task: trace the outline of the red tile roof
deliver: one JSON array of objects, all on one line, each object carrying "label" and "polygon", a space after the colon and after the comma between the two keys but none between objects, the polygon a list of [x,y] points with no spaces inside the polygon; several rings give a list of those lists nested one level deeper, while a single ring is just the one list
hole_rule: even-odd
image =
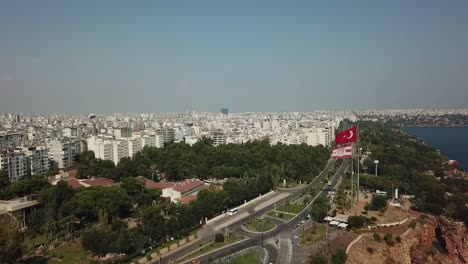
[{"label": "red tile roof", "polygon": [[151,180],[146,180],[145,183],[145,188],[150,189],[155,189],[153,188],[162,189],[170,188],[174,186],[174,183],[166,182],[155,182]]},{"label": "red tile roof", "polygon": [[67,181],[68,184],[71,188],[76,189],[80,189],[86,187],[82,185],[78,180],[74,179],[71,179]]},{"label": "red tile roof", "polygon": [[195,195],[190,195],[180,198],[176,199],[176,201],[177,201],[184,204],[188,204],[192,201],[196,200],[197,198],[197,196]]},{"label": "red tile roof", "polygon": [[112,186],[114,185],[114,181],[110,179],[104,178],[95,178],[97,179],[86,180],[82,182],[91,186],[98,186],[105,187]]},{"label": "red tile roof", "polygon": [[69,176],[75,178],[76,178],[78,174],[78,171],[76,170],[72,170],[68,171]]},{"label": "red tile roof", "polygon": [[204,184],[204,182],[197,179],[190,179],[188,180],[184,180],[186,181],[176,183],[173,188],[174,190],[179,192],[182,194],[189,192],[195,189],[197,189],[203,186]]}]

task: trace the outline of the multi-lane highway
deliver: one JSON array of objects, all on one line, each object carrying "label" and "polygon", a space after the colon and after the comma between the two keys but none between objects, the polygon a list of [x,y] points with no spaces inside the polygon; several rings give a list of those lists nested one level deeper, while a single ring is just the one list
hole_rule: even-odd
[{"label": "multi-lane highway", "polygon": [[[173,263],[178,259],[198,249],[200,244],[204,244],[212,240],[215,233],[219,232],[221,226],[223,232],[226,228],[229,232],[239,233],[247,238],[242,241],[211,253],[197,258],[202,263],[208,263],[208,259],[217,259],[249,247],[256,246],[262,246],[267,250],[269,262],[274,263],[289,263],[292,255],[292,243],[290,235],[292,230],[309,214],[309,210],[305,210],[292,220],[288,222],[273,218],[268,218],[278,226],[269,232],[259,233],[256,234],[244,231],[241,227],[244,222],[249,219],[260,216],[273,209],[275,205],[301,196],[303,192],[320,185],[324,178],[328,177],[329,171],[333,168],[335,164],[334,160],[330,160],[324,170],[310,184],[303,187],[292,190],[280,190],[285,194],[274,196],[278,199],[270,199],[259,205],[254,208],[247,209],[243,212],[240,212],[238,217],[232,217],[204,227],[199,240],[197,243],[187,246],[160,260],[156,260],[152,263]],[[317,195],[325,197],[330,189],[334,188],[347,169],[349,164],[345,160],[333,176],[331,186],[327,186]],[[182,263],[191,263],[189,261]]]}]

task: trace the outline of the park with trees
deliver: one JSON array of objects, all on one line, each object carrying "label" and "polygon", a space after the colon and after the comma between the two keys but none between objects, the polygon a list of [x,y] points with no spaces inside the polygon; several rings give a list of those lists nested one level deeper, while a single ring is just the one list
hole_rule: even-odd
[{"label": "park with trees", "polygon": [[[69,241],[80,241],[82,248],[100,256],[110,253],[125,253],[129,258],[141,254],[149,247],[156,248],[171,240],[185,237],[198,228],[204,219],[210,218],[244,202],[272,190],[283,179],[306,182],[311,181],[325,165],[330,155],[330,150],[322,146],[313,147],[305,145],[279,145],[272,146],[266,141],[253,141],[238,145],[232,144],[215,147],[209,139],[203,139],[192,146],[182,143],[171,143],[162,148],[146,147],[131,158],[124,158],[116,165],[109,161],[96,159],[93,152],[83,152],[77,158],[76,169],[80,178],[109,178],[120,184],[108,187],[89,187],[77,190],[71,188],[67,183],[62,181],[53,186],[48,181],[46,175],[26,177],[17,182],[3,183],[0,192],[0,199],[8,199],[36,193],[41,207],[28,216],[26,220],[28,227],[26,232],[5,226],[0,227],[0,232],[9,237],[14,237],[18,247],[17,251],[0,251],[3,263],[13,263],[19,256],[35,248],[24,245],[23,240],[34,241],[45,245]],[[212,188],[199,191],[196,199],[188,204],[173,203],[161,197],[161,191],[157,189],[145,189],[144,178],[152,179],[162,175],[169,181],[177,181],[189,178],[228,178],[221,188]],[[129,228],[127,219],[132,219],[136,225]]]}]

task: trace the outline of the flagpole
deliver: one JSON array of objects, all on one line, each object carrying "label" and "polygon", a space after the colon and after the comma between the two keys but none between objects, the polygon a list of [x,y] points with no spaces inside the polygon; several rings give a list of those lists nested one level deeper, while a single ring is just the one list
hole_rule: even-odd
[{"label": "flagpole", "polygon": [[359,128],[357,124],[357,136],[358,154],[357,172],[357,205],[359,202],[359,185],[360,169],[359,170],[360,165],[360,161],[361,151],[359,137]]},{"label": "flagpole", "polygon": [[353,185],[354,171],[353,165],[354,163],[354,151],[350,152],[352,153],[351,161],[352,165],[351,176],[351,197],[353,201],[354,199],[354,189]]}]

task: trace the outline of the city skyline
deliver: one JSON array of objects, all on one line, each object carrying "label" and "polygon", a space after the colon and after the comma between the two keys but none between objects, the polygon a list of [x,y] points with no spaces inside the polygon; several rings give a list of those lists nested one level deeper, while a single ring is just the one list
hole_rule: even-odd
[{"label": "city skyline", "polygon": [[301,1],[289,4],[279,2],[253,3],[245,1],[226,3],[203,1],[195,3],[157,2],[144,1],[137,4],[121,2],[109,3],[42,1],[38,3],[5,2],[0,4],[0,30],[3,35],[0,50],[0,112],[34,113],[85,112],[110,113],[121,112],[217,112],[223,107],[228,107],[230,112],[305,112],[321,109],[325,110],[411,108],[466,108],[465,98],[468,67],[467,37],[465,31],[468,19],[465,15],[468,5],[465,1],[410,3],[403,1],[384,2],[366,1],[359,3],[312,3]]}]

